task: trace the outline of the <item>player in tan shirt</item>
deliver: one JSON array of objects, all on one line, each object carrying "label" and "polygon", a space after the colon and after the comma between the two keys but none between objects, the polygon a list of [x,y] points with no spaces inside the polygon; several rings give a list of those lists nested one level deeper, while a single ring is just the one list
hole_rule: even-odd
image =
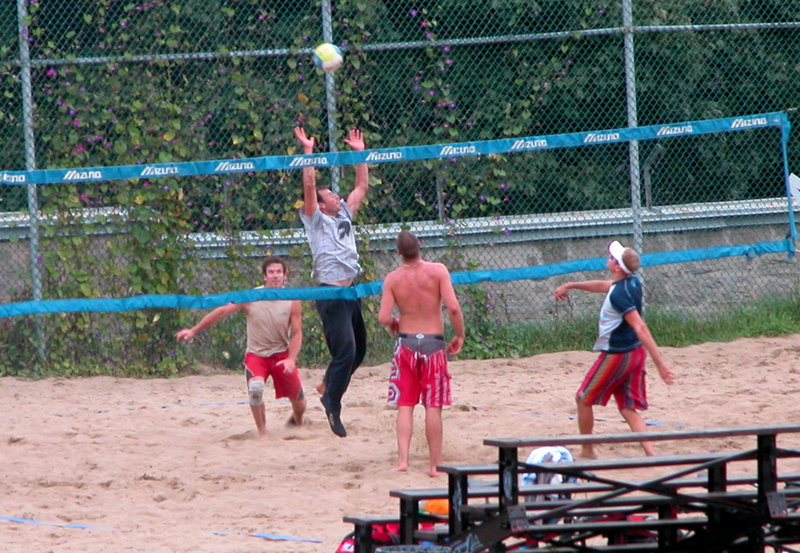
[{"label": "player in tan shirt", "polygon": [[[201,331],[215,324],[226,317],[240,310],[245,310],[247,325],[247,347],[244,361],[250,406],[260,437],[267,436],[263,394],[266,380],[270,375],[273,379],[276,399],[285,397],[290,400],[293,412],[287,425],[302,426],[306,402],[296,362],[302,343],[302,323],[301,306],[299,300],[267,300],[239,304],[230,303],[215,309],[202,318],[194,327],[180,330],[176,336],[178,341],[189,340]],[[281,288],[288,277],[288,269],[283,259],[276,257],[267,257],[262,264],[263,288]]]}]

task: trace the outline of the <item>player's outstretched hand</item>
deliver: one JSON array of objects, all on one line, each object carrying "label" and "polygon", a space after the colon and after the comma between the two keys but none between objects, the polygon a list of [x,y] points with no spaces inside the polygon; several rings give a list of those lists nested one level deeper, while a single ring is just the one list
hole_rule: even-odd
[{"label": "player's outstretched hand", "polygon": [[303,148],[305,154],[313,153],[314,148],[315,144],[315,137],[307,137],[304,129],[298,126],[294,128],[294,132],[295,136],[301,144]]},{"label": "player's outstretched hand", "polygon": [[189,340],[194,337],[195,333],[190,329],[181,329],[176,335],[176,341],[185,341]]},{"label": "player's outstretched hand", "polygon": [[357,129],[353,129],[349,131],[348,137],[345,139],[345,143],[353,149],[357,151],[361,151],[365,149],[365,144],[362,132]]},{"label": "player's outstretched hand", "polygon": [[553,296],[555,300],[563,300],[568,298],[568,288],[566,284],[562,284],[555,289]]}]

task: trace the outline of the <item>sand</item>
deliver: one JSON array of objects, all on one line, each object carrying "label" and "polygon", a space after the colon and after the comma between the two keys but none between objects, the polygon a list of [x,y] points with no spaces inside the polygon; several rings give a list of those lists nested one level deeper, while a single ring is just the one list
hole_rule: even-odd
[{"label": "sand", "polygon": [[[410,470],[404,474],[392,471],[395,461],[394,411],[385,406],[388,365],[359,368],[346,395],[342,417],[350,435],[342,440],[330,432],[313,386],[322,374],[319,370],[301,369],[309,401],[308,426],[287,429],[290,404],[273,398],[270,383],[266,397],[269,438],[258,440],[247,402],[242,375],[193,376],[166,380],[139,380],[108,377],[32,380],[0,378],[0,471],[0,549],[6,552],[107,553],[141,552],[244,553],[251,552],[332,553],[351,527],[341,521],[344,515],[397,513],[397,502],[388,495],[391,489],[446,486],[445,477],[429,478],[421,411],[418,407]],[[661,383],[653,366],[648,373],[649,410],[645,413],[652,431],[793,423],[800,421],[800,335],[662,349],[678,376],[673,387]],[[576,433],[574,391],[596,354],[580,351],[539,355],[531,358],[452,362],[453,405],[445,409],[445,463],[482,463],[496,461],[496,451],[482,443],[484,438],[553,436]],[[615,407],[596,408],[596,432],[620,432],[628,430]],[[637,444],[623,444],[598,448],[602,457],[642,455]],[[713,450],[753,445],[728,438],[690,447]],[[800,434],[779,437],[779,445],[798,447]],[[682,444],[656,444],[659,453],[682,452]]]}]

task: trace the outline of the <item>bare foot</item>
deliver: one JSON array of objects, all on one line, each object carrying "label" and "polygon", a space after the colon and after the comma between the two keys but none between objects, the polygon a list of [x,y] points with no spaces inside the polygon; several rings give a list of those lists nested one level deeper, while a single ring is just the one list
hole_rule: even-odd
[{"label": "bare foot", "polygon": [[304,422],[302,415],[299,421],[296,419],[294,414],[292,414],[287,421],[286,424],[287,427],[298,427],[303,426]]},{"label": "bare foot", "polygon": [[408,464],[406,463],[398,463],[392,470],[395,472],[406,472],[408,468]]},{"label": "bare foot", "polygon": [[268,437],[268,433],[267,433],[266,429],[259,429],[258,432],[257,438],[260,439],[264,439]]},{"label": "bare foot", "polygon": [[578,458],[585,459],[597,459],[597,456],[593,449],[585,449],[585,448],[581,450],[581,451],[577,456]]},{"label": "bare foot", "polygon": [[320,381],[320,382],[316,384],[315,389],[320,395],[323,395],[326,389],[326,386],[324,381]]},{"label": "bare foot", "polygon": [[429,472],[429,477],[434,478],[447,475],[446,474],[446,473],[439,471],[435,468],[431,468]]}]

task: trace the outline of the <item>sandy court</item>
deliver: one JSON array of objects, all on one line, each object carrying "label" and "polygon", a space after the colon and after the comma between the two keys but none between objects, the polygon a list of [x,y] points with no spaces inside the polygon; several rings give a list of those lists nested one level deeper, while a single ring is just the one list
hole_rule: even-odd
[{"label": "sandy court", "polygon": [[[321,374],[319,370],[302,370],[309,401],[309,425],[292,430],[283,426],[291,410],[288,402],[274,400],[270,383],[266,394],[269,439],[257,440],[241,375],[194,376],[167,380],[137,380],[108,377],[30,381],[7,377],[0,379],[0,471],[0,543],[4,552],[114,553],[135,552],[245,553],[250,552],[332,553],[350,527],[342,522],[343,515],[397,513],[397,502],[387,494],[393,488],[445,487],[445,478],[429,479],[421,411],[418,407],[410,471],[404,474],[391,471],[395,459],[394,412],[384,406],[389,365],[359,368],[346,396],[342,417],[350,435],[343,440],[330,433],[313,386]],[[800,423],[800,335],[775,338],[746,339],[663,350],[678,375],[676,385],[665,386],[649,363],[648,390],[651,407],[645,414],[653,430]],[[565,352],[518,359],[452,362],[453,405],[445,410],[445,460],[449,463],[495,462],[496,451],[482,444],[484,438],[576,434],[574,391],[596,355],[591,352]],[[627,429],[614,406],[596,409],[596,432],[619,432]],[[691,451],[752,447],[752,439],[693,442]],[[601,456],[640,456],[638,445],[600,447]],[[800,434],[780,437],[779,446],[800,447]],[[655,444],[659,452],[690,452],[669,444]]]}]

